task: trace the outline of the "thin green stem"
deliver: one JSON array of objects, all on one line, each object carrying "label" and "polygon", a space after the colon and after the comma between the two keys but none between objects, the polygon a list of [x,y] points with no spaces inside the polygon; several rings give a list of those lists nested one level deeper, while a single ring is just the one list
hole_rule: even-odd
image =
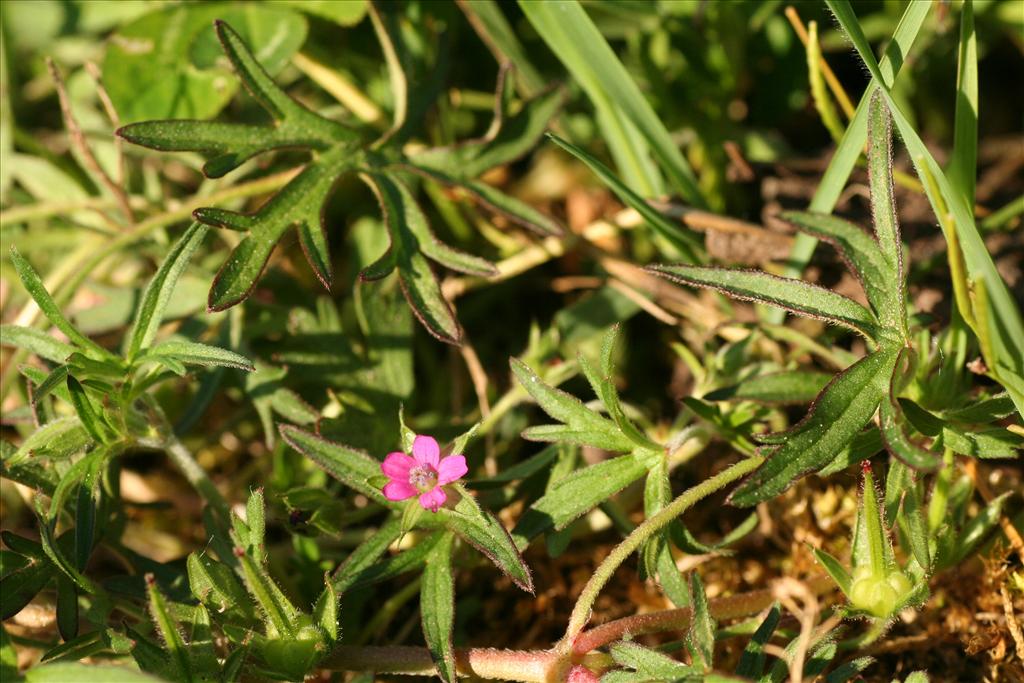
[{"label": "thin green stem", "polygon": [[175,437],[171,435],[165,443],[165,451],[189,482],[216,511],[221,518],[225,520],[230,518],[228,503],[202,467],[195,459],[189,450]]},{"label": "thin green stem", "polygon": [[656,532],[662,529],[701,499],[721,489],[757,468],[764,461],[763,457],[755,455],[740,461],[684,492],[665,507],[640,525],[610,553],[595,571],[578,598],[571,615],[566,633],[561,644],[562,649],[571,647],[573,642],[582,631],[590,617],[592,607],[600,591],[626,559]]}]

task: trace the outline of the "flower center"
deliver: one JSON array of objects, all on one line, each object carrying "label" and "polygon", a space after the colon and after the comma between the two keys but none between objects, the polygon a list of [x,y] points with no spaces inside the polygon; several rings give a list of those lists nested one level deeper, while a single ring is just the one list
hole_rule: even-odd
[{"label": "flower center", "polygon": [[428,465],[421,465],[412,468],[409,472],[409,484],[415,487],[421,492],[429,491],[435,488],[437,484],[438,475],[435,469]]}]

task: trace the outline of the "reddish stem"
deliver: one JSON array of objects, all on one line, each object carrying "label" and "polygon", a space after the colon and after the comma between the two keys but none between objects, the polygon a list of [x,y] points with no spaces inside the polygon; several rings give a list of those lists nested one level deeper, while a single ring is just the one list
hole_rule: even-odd
[{"label": "reddish stem", "polygon": [[[631,616],[612,621],[584,632],[575,640],[571,652],[563,654],[555,650],[502,650],[490,648],[456,649],[456,666],[459,674],[479,678],[541,683],[564,680],[572,664],[579,663],[586,654],[625,637],[670,630],[685,630],[689,625],[691,609],[684,608]],[[407,646],[343,646],[335,647],[322,666],[327,669],[413,675],[435,675],[435,667],[426,648]],[[710,612],[714,618],[721,620],[750,616],[770,606],[774,599],[771,588],[710,600]],[[834,584],[827,576],[818,576],[804,582],[817,596],[835,589]]]}]

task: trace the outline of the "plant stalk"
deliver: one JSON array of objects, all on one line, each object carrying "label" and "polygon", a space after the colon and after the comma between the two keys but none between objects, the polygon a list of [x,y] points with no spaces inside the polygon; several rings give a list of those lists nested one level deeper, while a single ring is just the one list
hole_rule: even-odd
[{"label": "plant stalk", "polygon": [[618,545],[612,551],[597,568],[579,596],[573,610],[561,647],[566,649],[573,646],[574,642],[583,630],[590,617],[593,604],[601,590],[624,561],[656,532],[662,529],[701,499],[719,490],[754,470],[764,461],[763,457],[755,455],[742,460],[684,492],[660,511],[643,522]]}]

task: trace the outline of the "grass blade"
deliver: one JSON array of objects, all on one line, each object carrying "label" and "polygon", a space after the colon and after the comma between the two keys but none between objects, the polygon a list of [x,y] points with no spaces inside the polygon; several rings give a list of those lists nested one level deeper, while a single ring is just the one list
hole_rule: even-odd
[{"label": "grass blade", "polygon": [[657,233],[674,245],[688,262],[698,263],[704,260],[697,256],[703,252],[702,240],[693,232],[681,225],[672,221],[650,206],[647,201],[626,186],[613,174],[611,170],[594,157],[575,145],[553,134],[548,134],[549,139],[582,161],[626,204],[637,211]]},{"label": "grass blade", "polygon": [[[987,317],[999,320],[999,326],[992,325],[992,335],[985,329],[978,333],[991,336],[994,366],[1004,365],[1011,373],[1020,374],[1024,365],[1024,319],[997,270],[975,224],[972,209],[942,170],[890,93],[887,85],[880,85],[879,90],[909,153],[935,213],[946,235],[947,244],[956,239],[962,251],[968,277],[986,292],[988,301],[982,304],[983,311],[960,311],[966,319]],[[837,20],[849,36],[861,58],[877,83],[889,82],[872,52],[854,11],[848,0],[826,0]],[[1019,411],[1024,411],[1024,397],[1012,392]],[[1000,380],[997,369],[992,371],[995,379]]]},{"label": "grass blade", "polygon": [[978,131],[978,94],[977,41],[974,23],[973,0],[965,0],[962,6],[958,61],[957,94],[955,113],[953,149],[949,166],[949,174],[952,182],[958,188],[968,206],[974,206],[975,196]]},{"label": "grass blade", "polygon": [[[563,2],[520,2],[520,6],[527,18],[543,39],[583,88],[599,110],[612,117],[619,112],[635,126],[675,188],[687,202],[699,207],[704,206],[694,175],[678,147],[603,36],[577,1],[569,0]],[[647,150],[636,150],[639,156],[646,156]]]},{"label": "grass blade", "polygon": [[[868,104],[878,84],[873,80],[865,91],[855,112],[821,180],[809,206],[808,210],[827,214],[832,212],[865,145],[867,137]],[[907,6],[879,64],[886,85],[892,85],[903,64],[903,59],[910,51],[931,8],[931,2],[910,2]],[[796,239],[785,274],[792,277],[800,274],[812,255],[817,243],[817,239],[805,234],[799,234]],[[773,311],[768,320],[776,324],[781,323],[785,314]]]}]

